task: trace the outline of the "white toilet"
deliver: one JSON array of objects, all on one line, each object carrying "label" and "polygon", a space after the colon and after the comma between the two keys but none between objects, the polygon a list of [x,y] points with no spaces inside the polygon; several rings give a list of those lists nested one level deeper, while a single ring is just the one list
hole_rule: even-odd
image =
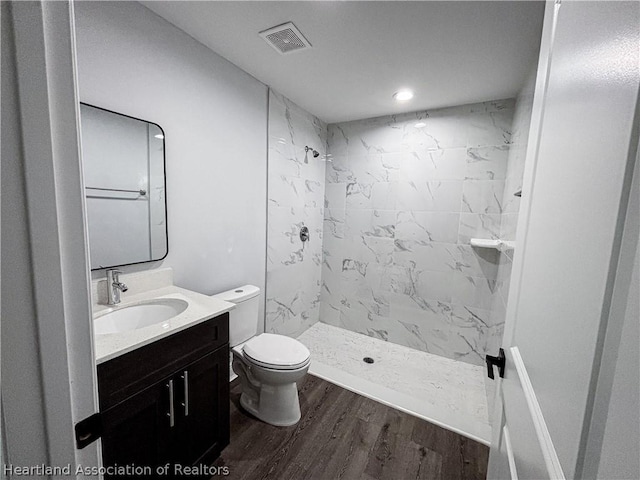
[{"label": "white toilet", "polygon": [[248,285],[214,295],[214,297],[236,304],[236,308],[230,312],[229,329],[230,344],[232,348],[232,369],[240,378],[242,391],[240,403],[251,414],[267,423],[278,426],[288,426],[296,424],[301,416],[296,382],[307,373],[310,362],[310,352],[304,345],[296,340],[286,336],[266,333],[257,335],[259,328],[259,311],[260,289],[254,286]]}]

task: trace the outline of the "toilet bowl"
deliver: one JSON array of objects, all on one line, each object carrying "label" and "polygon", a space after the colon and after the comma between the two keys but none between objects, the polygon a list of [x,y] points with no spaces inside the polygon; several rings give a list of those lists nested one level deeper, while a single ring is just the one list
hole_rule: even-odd
[{"label": "toilet bowl", "polygon": [[240,402],[244,409],[262,421],[277,426],[291,426],[300,420],[300,409],[296,382],[303,378],[308,370],[310,362],[310,352],[303,344],[292,338],[281,335],[267,333],[259,334],[259,308],[260,288],[248,284],[213,296],[236,305],[230,312],[229,334],[231,349],[231,369],[240,379],[242,392]]},{"label": "toilet bowl", "polygon": [[308,372],[310,361],[310,354],[307,348],[296,340],[285,336],[265,333],[254,337],[245,343],[233,348],[233,369],[240,378],[242,391],[240,402],[243,408],[256,417],[265,422],[277,426],[292,426],[300,420],[300,410],[297,383]]}]

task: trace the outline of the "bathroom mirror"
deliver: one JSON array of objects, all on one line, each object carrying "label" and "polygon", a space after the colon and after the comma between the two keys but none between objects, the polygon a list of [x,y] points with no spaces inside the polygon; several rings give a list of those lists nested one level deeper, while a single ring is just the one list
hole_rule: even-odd
[{"label": "bathroom mirror", "polygon": [[86,104],[80,104],[83,162],[91,270],[159,260],[168,254],[166,211],[164,133],[161,127],[156,124]]}]

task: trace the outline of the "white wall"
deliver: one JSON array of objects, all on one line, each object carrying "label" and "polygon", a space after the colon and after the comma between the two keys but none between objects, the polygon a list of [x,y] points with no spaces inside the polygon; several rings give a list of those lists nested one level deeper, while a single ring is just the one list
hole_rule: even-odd
[{"label": "white wall", "polygon": [[76,7],[79,87],[81,101],[157,123],[165,130],[166,139],[169,254],[165,261],[127,268],[128,271],[152,268],[162,265],[174,267],[176,285],[208,294],[248,283],[260,286],[264,292],[266,225],[267,90],[263,84],[205,47],[140,4],[131,2],[77,2]]},{"label": "white wall", "polygon": [[639,302],[638,297],[640,290],[639,272],[640,268],[639,254],[636,248],[633,277],[630,284],[628,301],[615,371],[612,393],[609,408],[599,468],[598,477],[610,479],[640,478],[640,465],[638,453],[640,449],[640,435],[638,417],[640,408],[638,372],[638,366],[640,362],[639,347]]},{"label": "white wall", "polygon": [[616,479],[640,478],[640,420],[638,416],[640,409],[640,376],[638,370],[640,363],[640,206],[640,154],[636,160],[635,172],[626,219],[610,317],[608,323],[601,370],[599,376],[598,389],[590,433],[596,450],[601,445],[601,452],[586,455],[587,467],[595,468],[598,458],[597,475],[593,475],[593,470],[585,469],[585,478]]}]

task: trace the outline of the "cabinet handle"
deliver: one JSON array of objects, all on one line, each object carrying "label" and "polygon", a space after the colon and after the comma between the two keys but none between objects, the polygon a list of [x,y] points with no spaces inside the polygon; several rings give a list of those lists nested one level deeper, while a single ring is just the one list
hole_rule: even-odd
[{"label": "cabinet handle", "polygon": [[181,377],[183,379],[184,385],[184,403],[183,401],[182,405],[184,408],[184,415],[187,416],[189,415],[189,385],[188,372],[186,369]]},{"label": "cabinet handle", "polygon": [[169,380],[169,382],[167,385],[169,389],[169,411],[167,414],[168,418],[169,416],[169,421],[170,427],[174,427],[175,423],[174,404],[174,385],[173,380]]}]

